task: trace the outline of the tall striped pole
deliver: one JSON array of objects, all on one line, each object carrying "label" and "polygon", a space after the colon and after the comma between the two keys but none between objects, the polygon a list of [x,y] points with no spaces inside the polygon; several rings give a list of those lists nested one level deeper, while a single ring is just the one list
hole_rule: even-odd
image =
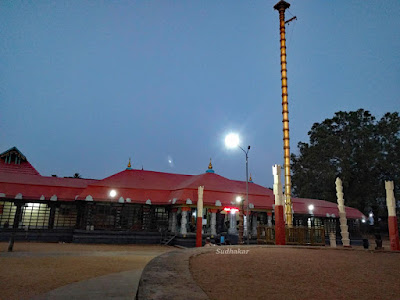
[{"label": "tall striped pole", "polygon": [[280,39],[281,61],[282,102],[283,127],[284,157],[284,165],[285,187],[285,199],[286,197],[285,206],[286,222],[288,226],[292,226],[293,222],[292,208],[291,193],[291,185],[290,162],[290,154],[289,131],[289,121],[288,102],[287,79],[286,45],[285,30],[285,10],[290,7],[290,4],[282,0],[280,0],[273,8],[279,11],[280,27]]}]

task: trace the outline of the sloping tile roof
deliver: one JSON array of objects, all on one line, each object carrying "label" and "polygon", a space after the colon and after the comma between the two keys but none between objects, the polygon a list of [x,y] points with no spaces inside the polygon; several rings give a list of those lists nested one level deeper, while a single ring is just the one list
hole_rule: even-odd
[{"label": "sloping tile roof", "polygon": [[[322,200],[312,199],[298,198],[294,198],[292,202],[293,202],[293,209],[295,214],[309,214],[308,206],[312,204],[314,207],[313,212],[314,216],[323,217],[334,217],[339,218],[339,212],[337,204],[332,202]],[[366,219],[365,215],[358,210],[350,207],[345,207],[346,215],[347,218],[356,219],[362,219],[362,218]]]},{"label": "sloping tile roof", "polygon": [[0,172],[3,173],[27,174],[30,175],[40,175],[38,171],[27,161],[21,161],[21,164],[17,164],[11,163],[12,164],[5,163],[1,158],[0,161]]},{"label": "sloping tile roof", "polygon": [[[130,199],[132,203],[145,203],[148,199],[153,204],[186,204],[188,198],[193,205],[197,203],[197,192],[198,186],[204,186],[204,204],[208,206],[215,206],[218,200],[221,204],[221,208],[228,206],[238,206],[235,202],[236,196],[240,195],[244,198],[246,194],[246,183],[242,181],[231,180],[214,173],[206,173],[198,175],[188,175],[129,169],[125,170],[101,180],[51,177],[42,176],[32,167],[28,161],[21,161],[21,164],[5,164],[0,158],[0,195],[13,199],[17,194],[21,193],[24,199],[37,200],[43,195],[47,201],[55,194],[59,200],[71,201],[84,200],[90,195],[96,201],[117,202],[121,197]],[[313,199],[292,198],[294,214],[309,214],[308,205],[313,204],[314,208],[313,214],[320,217],[333,216],[338,217],[339,215],[336,203]],[[249,203],[253,204],[255,209],[273,209],[274,197],[272,190],[253,183],[249,183]],[[354,208],[346,207],[347,218],[366,218],[363,214]],[[112,199],[109,194],[111,189],[115,189],[118,194]]]}]

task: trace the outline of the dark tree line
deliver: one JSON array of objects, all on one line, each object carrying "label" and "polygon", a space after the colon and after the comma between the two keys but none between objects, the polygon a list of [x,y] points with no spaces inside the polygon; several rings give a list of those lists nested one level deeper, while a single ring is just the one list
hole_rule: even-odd
[{"label": "dark tree line", "polygon": [[398,112],[386,113],[379,121],[368,111],[361,109],[356,111],[344,112],[336,112],[333,118],[327,119],[320,123],[314,123],[308,134],[310,139],[309,143],[300,142],[298,145],[299,155],[292,154],[292,171],[293,193],[299,197],[306,197],[336,202],[335,178],[338,176],[342,179],[345,196],[345,204],[357,208],[365,213],[379,205],[385,203],[385,191],[384,180],[391,180],[395,181],[395,196],[400,197],[400,118]]}]

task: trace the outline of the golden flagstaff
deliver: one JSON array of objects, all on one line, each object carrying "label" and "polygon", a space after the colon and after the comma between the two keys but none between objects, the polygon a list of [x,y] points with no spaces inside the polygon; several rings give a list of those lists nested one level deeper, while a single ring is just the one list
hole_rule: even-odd
[{"label": "golden flagstaff", "polygon": [[280,27],[280,39],[281,61],[281,71],[282,93],[282,104],[283,126],[284,158],[284,165],[285,187],[285,206],[286,224],[291,227],[293,224],[292,203],[291,198],[291,185],[290,162],[290,153],[289,130],[289,123],[288,100],[287,84],[286,49],[285,26],[285,10],[290,7],[290,4],[282,0],[280,0],[273,8],[279,11]]}]

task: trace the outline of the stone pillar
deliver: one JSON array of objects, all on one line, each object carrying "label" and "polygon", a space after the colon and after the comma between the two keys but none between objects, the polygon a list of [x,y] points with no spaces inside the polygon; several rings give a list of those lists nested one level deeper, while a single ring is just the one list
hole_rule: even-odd
[{"label": "stone pillar", "polygon": [[351,247],[350,242],[348,230],[347,221],[344,203],[342,182],[340,178],[337,177],[335,183],[336,185],[338,209],[339,210],[340,224],[342,240],[342,243],[344,247]]},{"label": "stone pillar", "polygon": [[14,204],[16,207],[16,211],[14,216],[13,227],[11,228],[15,229],[18,229],[20,221],[21,221],[22,217],[22,213],[23,204],[21,203],[14,203]]},{"label": "stone pillar", "polygon": [[252,226],[252,234],[253,236],[257,236],[257,213],[253,213]]},{"label": "stone pillar", "polygon": [[217,235],[216,224],[216,213],[219,211],[216,209],[212,209],[210,210],[211,214],[210,226],[211,228],[211,237],[215,237],[213,236]]},{"label": "stone pillar", "polygon": [[186,236],[187,232],[187,212],[190,211],[190,207],[182,207],[181,210],[182,211],[181,216],[181,234],[184,236]]},{"label": "stone pillar", "polygon": [[230,226],[228,230],[228,233],[231,234],[237,234],[236,221],[236,213],[229,212],[228,214],[230,221]]},{"label": "stone pillar", "polygon": [[177,216],[177,208],[172,208],[171,213],[171,227],[170,231],[175,234],[176,232]]},{"label": "stone pillar", "polygon": [[[247,214],[246,212],[243,212],[243,237],[245,237],[247,236],[248,230],[248,226],[247,228],[248,223]],[[242,240],[243,244],[244,242],[244,238]]]},{"label": "stone pillar", "polygon": [[272,221],[272,213],[273,212],[269,211],[267,213],[267,225],[268,227],[272,227],[273,226]]},{"label": "stone pillar", "polygon": [[171,232],[172,230],[172,214],[173,214],[171,210],[168,215],[168,231]]},{"label": "stone pillar", "polygon": [[332,247],[336,247],[336,234],[332,232],[330,234],[329,232],[330,246]]},{"label": "stone pillar", "polygon": [[202,230],[203,210],[203,196],[204,186],[199,186],[198,189],[198,194],[197,209],[197,213],[196,232],[196,247],[202,247]]},{"label": "stone pillar", "polygon": [[284,206],[283,208],[284,203],[282,191],[281,176],[281,165],[275,165],[272,167],[274,179],[273,191],[275,196],[275,245],[286,245],[285,236],[285,229],[284,210]]},{"label": "stone pillar", "polygon": [[121,227],[121,219],[122,209],[124,209],[120,206],[121,207],[116,207],[116,212],[114,228],[119,229],[121,229],[122,225]]},{"label": "stone pillar", "polygon": [[50,206],[50,212],[49,216],[48,227],[49,229],[53,229],[54,228],[55,218],[56,206],[53,204],[48,205]]},{"label": "stone pillar", "polygon": [[394,186],[393,181],[385,181],[386,197],[387,206],[388,210],[388,218],[389,234],[391,249],[393,251],[400,251],[399,238],[398,225],[396,213],[396,206],[394,194]]},{"label": "stone pillar", "polygon": [[84,203],[83,205],[82,201],[76,201],[77,217],[76,215],[75,229],[82,229],[83,225],[82,224],[84,216]]},{"label": "stone pillar", "polygon": [[91,203],[87,203],[86,208],[87,209],[86,212],[86,229],[87,231],[91,230],[92,220],[92,212],[93,204]]}]

